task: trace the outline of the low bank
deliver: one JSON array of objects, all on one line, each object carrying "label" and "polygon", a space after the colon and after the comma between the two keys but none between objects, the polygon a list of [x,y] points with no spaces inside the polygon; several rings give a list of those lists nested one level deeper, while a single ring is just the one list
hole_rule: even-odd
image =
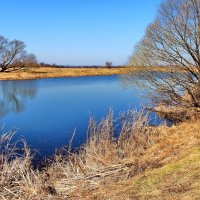
[{"label": "low bank", "polygon": [[92,76],[105,76],[116,75],[127,74],[131,72],[132,71],[151,71],[164,72],[168,72],[172,69],[171,68],[163,67],[155,67],[149,68],[145,67],[141,68],[142,67],[127,66],[123,66],[125,67],[113,67],[109,68],[103,67],[96,67],[98,68],[92,67],[83,67],[77,68],[69,67],[71,68],[47,67],[40,67],[29,69],[27,69],[23,71],[18,71],[4,72],[0,73],[0,80],[30,80],[34,79],[51,78],[71,77]]},{"label": "low bank", "polygon": [[[89,128],[89,137],[87,143],[77,152],[73,153],[70,151],[61,151],[61,154],[57,154],[52,162],[41,171],[33,170],[31,164],[31,155],[29,149],[24,142],[24,153],[22,157],[11,160],[8,158],[16,154],[15,146],[7,145],[6,151],[0,151],[1,160],[0,165],[1,169],[0,174],[0,196],[3,199],[29,199],[36,200],[41,199],[56,200],[69,199],[73,200],[82,199],[93,199],[97,200],[108,199],[118,200],[131,199],[198,199],[200,195],[200,161],[200,120],[186,122],[170,127],[163,125],[156,127],[149,126],[147,114],[138,114],[130,110],[122,119],[122,124],[119,137],[115,139],[113,125],[114,119],[111,111],[106,118],[97,123],[94,119],[90,121]],[[1,137],[1,141],[5,143],[10,141],[11,136],[8,134]]]},{"label": "low bank", "polygon": [[114,75],[125,74],[127,71],[128,70],[124,67],[113,68],[115,67],[108,69],[110,68],[66,68],[46,67],[38,67],[40,68],[35,68],[23,71],[4,72],[0,73],[0,80],[29,80],[36,79],[49,78],[68,77],[72,77],[89,76],[93,76],[110,75]]}]

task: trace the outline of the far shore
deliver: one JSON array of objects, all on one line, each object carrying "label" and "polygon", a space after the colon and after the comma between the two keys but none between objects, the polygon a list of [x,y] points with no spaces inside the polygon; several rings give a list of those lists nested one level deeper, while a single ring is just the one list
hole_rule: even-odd
[{"label": "far shore", "polygon": [[23,71],[3,72],[0,73],[0,80],[30,80],[35,79],[50,78],[69,77],[92,76],[110,75],[114,75],[125,74],[127,70],[125,67],[115,68],[114,67],[109,69],[110,68],[66,68],[46,67],[37,67],[39,68],[34,68]]},{"label": "far shore", "polygon": [[[38,79],[49,78],[70,77],[93,76],[106,76],[115,75],[126,74],[130,71],[128,67],[116,67],[108,68],[104,67],[98,68],[72,68],[74,67],[68,68],[48,67],[37,67],[39,68],[34,68],[22,71],[5,72],[1,72],[0,75],[0,80],[27,80]],[[166,71],[166,68],[162,68],[160,67],[158,68],[154,68],[154,70],[159,71]],[[142,70],[137,67],[135,67],[131,69],[134,70]]]}]

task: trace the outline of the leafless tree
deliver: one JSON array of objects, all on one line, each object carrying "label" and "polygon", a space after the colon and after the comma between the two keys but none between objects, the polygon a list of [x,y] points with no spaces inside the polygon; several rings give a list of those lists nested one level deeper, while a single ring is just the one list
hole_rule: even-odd
[{"label": "leafless tree", "polygon": [[[131,82],[135,81],[148,90],[152,101],[160,105],[200,108],[200,0],[165,0],[161,3],[154,21],[147,27],[145,35],[141,41],[137,44],[133,53],[130,59],[130,65],[138,66],[144,68],[140,71],[131,71],[129,75],[125,79]],[[161,66],[168,67],[167,72],[163,73],[152,70],[157,66]]]},{"label": "leafless tree", "polygon": [[24,42],[18,40],[14,40],[10,41],[6,38],[2,36],[0,36],[0,71],[2,72],[9,71],[15,69],[20,69],[28,66],[28,64],[32,64],[37,62],[36,58],[34,54],[27,54],[27,52],[25,50],[25,46]]},{"label": "leafless tree", "polygon": [[111,68],[112,66],[112,62],[108,61],[107,62],[106,60],[105,65],[107,68]]}]

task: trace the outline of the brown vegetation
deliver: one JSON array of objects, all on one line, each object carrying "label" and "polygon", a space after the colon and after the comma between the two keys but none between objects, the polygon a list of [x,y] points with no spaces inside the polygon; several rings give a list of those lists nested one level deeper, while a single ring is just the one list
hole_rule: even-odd
[{"label": "brown vegetation", "polygon": [[149,111],[150,110],[157,113],[161,118],[167,119],[171,121],[175,124],[187,121],[194,121],[199,119],[200,117],[200,108],[191,108],[189,109],[184,107],[180,107],[168,106],[169,107],[163,106],[158,106],[152,109],[150,107]]},{"label": "brown vegetation", "polygon": [[[82,67],[78,68],[79,67],[73,68],[74,67],[69,68],[49,67],[42,67],[26,68],[25,70],[15,71],[7,73],[0,73],[0,80],[28,80],[35,79],[48,78],[69,77],[91,76],[112,75],[118,75],[125,74],[129,73],[130,69],[130,68],[125,66],[123,67],[111,67],[113,68],[101,67],[93,68],[88,67],[86,68]],[[170,68],[164,67],[153,67],[148,70],[162,72],[168,72]],[[132,65],[131,70],[140,71],[146,70],[146,69],[133,66]]]},{"label": "brown vegetation", "polygon": [[25,80],[34,79],[47,78],[66,77],[71,77],[88,76],[92,76],[109,75],[113,75],[126,73],[126,72],[125,68],[110,68],[112,69],[104,68],[62,68],[44,67],[40,67],[36,68],[33,68],[28,70],[15,72],[4,73],[0,73],[0,80]]},{"label": "brown vegetation", "polygon": [[31,164],[30,151],[25,143],[22,156],[15,158],[16,154],[18,150],[15,145],[9,145],[12,134],[5,134],[1,136],[1,145],[7,143],[6,148],[1,150],[0,155],[1,159],[0,194],[1,199],[66,199],[153,199],[178,199],[188,194],[191,200],[199,194],[200,179],[198,174],[200,173],[199,159],[200,155],[199,147],[200,143],[200,130],[199,121],[189,122],[185,122],[177,126],[168,127],[164,125],[157,127],[152,127],[148,125],[148,115],[144,113],[139,114],[133,111],[130,111],[120,116],[121,125],[119,130],[120,134],[118,138],[114,137],[114,129],[115,125],[112,112],[109,112],[106,118],[97,123],[94,119],[91,119],[88,130],[88,140],[86,144],[80,148],[79,152],[74,153],[67,150],[56,155],[54,161],[48,166],[41,171],[33,170]]}]

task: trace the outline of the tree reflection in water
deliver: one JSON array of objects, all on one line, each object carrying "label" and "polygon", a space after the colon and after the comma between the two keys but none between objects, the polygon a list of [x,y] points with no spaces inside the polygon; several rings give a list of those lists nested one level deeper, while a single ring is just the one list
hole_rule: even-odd
[{"label": "tree reflection in water", "polygon": [[6,115],[11,112],[17,113],[22,112],[25,108],[26,101],[35,97],[37,93],[36,81],[1,81],[0,84],[0,117],[2,117]]}]

